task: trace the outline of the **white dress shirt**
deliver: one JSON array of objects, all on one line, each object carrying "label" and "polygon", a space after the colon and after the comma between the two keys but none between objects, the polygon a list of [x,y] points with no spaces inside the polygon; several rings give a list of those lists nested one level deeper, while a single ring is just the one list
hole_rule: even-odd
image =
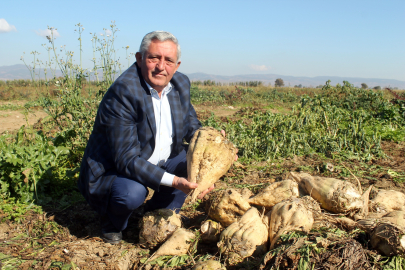
[{"label": "white dress shirt", "polygon": [[[146,84],[149,89],[151,93],[154,111],[156,126],[156,130],[155,147],[152,156],[147,160],[151,163],[160,167],[164,164],[170,155],[172,146],[173,138],[173,128],[171,115],[170,104],[167,96],[173,88],[172,84],[170,82],[163,90],[159,98],[158,92],[154,89],[147,83]],[[170,186],[171,188],[175,175],[165,172],[161,180],[160,185]]]}]

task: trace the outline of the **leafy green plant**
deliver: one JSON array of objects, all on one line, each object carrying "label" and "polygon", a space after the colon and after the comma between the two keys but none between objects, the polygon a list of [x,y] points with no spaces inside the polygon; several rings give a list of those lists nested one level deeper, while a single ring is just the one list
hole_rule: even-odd
[{"label": "leafy green plant", "polygon": [[0,181],[1,187],[0,192],[0,196],[4,198],[12,197],[17,198],[24,202],[32,201],[34,199],[46,200],[46,188],[51,182],[56,183],[54,177],[60,169],[66,172],[69,167],[69,158],[70,150],[64,146],[55,146],[50,138],[46,137],[42,132],[35,133],[31,130],[27,130],[22,125],[14,139],[11,135],[0,136]]},{"label": "leafy green plant", "polygon": [[21,223],[25,218],[26,213],[29,211],[33,211],[40,214],[42,213],[42,208],[32,203],[24,203],[19,201],[14,198],[11,198],[7,200],[3,200],[0,204],[0,211],[3,217],[0,221],[1,223],[5,220],[9,220],[14,222]]}]

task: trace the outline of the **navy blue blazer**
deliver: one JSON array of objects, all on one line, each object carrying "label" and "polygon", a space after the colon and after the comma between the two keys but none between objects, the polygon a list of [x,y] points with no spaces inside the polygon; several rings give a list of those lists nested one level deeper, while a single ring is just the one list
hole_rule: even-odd
[{"label": "navy blue blazer", "polygon": [[[99,106],[92,133],[90,137],[82,160],[78,186],[80,191],[92,207],[102,215],[106,212],[111,186],[117,174],[140,183],[155,190],[159,190],[160,181],[165,171],[147,161],[152,154],[155,146],[156,128],[154,112],[151,95],[136,63],[129,67],[110,87],[103,98]],[[201,125],[194,109],[190,102],[190,81],[184,74],[176,72],[171,81],[174,87],[168,95],[168,99],[170,104],[174,135],[171,156],[179,154],[184,148],[182,144],[184,138],[188,143],[194,133]]]}]

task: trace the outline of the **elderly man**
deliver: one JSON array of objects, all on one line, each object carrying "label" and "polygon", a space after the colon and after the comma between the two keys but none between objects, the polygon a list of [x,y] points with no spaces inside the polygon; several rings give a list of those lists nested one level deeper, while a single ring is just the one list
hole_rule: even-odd
[{"label": "elderly man", "polygon": [[[81,192],[89,203],[101,216],[102,234],[105,241],[114,244],[122,240],[122,232],[127,226],[128,220],[133,211],[142,205],[148,194],[148,187],[156,191],[145,207],[148,211],[161,208],[166,208],[179,211],[185,200],[187,193],[199,185],[187,181],[186,150],[183,140],[189,142],[194,133],[201,125],[190,102],[190,82],[186,76],[176,71],[179,67],[181,51],[176,37],[167,32],[157,31],[148,34],[143,38],[139,51],[136,55],[136,62],[114,82],[106,93],[99,107],[92,132],[82,162],[78,185]],[[213,189],[213,186],[200,195],[200,198]]]}]

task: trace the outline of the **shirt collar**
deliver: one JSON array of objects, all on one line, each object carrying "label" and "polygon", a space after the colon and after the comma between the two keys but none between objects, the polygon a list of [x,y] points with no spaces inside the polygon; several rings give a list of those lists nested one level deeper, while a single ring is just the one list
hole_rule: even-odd
[{"label": "shirt collar", "polygon": [[[173,88],[172,84],[169,82],[167,86],[163,89],[162,94],[162,96],[169,94],[169,93]],[[145,81],[146,84],[152,95],[152,96],[157,97],[159,97],[158,92]]]}]

